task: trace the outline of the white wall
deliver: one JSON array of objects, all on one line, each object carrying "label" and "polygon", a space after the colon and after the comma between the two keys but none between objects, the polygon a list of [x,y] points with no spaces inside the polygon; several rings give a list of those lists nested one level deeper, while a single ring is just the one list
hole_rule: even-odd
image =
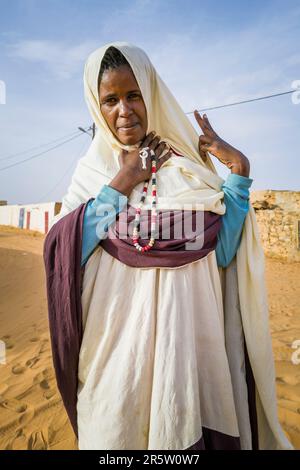
[{"label": "white wall", "polygon": [[[48,213],[48,231],[51,224],[51,222],[55,215],[55,211],[57,211],[57,203],[53,202],[48,203],[25,205],[12,205],[0,206],[0,225],[8,225],[16,227],[19,227],[20,219],[20,213],[21,209],[24,209],[24,214],[22,228],[27,228],[38,231],[42,233],[46,233],[47,229],[45,221],[46,213]],[[29,228],[27,223],[29,220]]]}]

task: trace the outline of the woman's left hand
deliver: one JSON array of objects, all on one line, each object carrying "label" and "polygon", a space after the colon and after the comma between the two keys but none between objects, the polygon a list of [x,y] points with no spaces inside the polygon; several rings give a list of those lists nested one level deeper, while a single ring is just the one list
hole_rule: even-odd
[{"label": "woman's left hand", "polygon": [[194,110],[194,116],[204,134],[199,136],[199,142],[198,147],[200,155],[205,162],[206,156],[205,152],[209,152],[230,169],[232,173],[240,174],[240,175],[248,177],[250,172],[250,164],[248,159],[246,156],[219,137],[212,127],[206,115],[201,116],[198,111]]}]

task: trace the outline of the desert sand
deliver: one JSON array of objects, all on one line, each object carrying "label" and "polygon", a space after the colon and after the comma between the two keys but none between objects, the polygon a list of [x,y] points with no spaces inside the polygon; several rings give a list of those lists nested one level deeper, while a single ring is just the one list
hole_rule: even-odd
[{"label": "desert sand", "polygon": [[[77,444],[66,414],[56,385],[52,362],[48,325],[44,269],[42,255],[44,236],[36,232],[0,226],[0,338],[6,345],[6,364],[0,363],[0,449],[37,449],[77,449]],[[300,449],[300,364],[292,363],[292,354],[297,351],[291,347],[293,342],[300,339],[300,263],[287,263],[266,257],[266,276],[269,300],[271,329],[276,369],[276,381],[279,417],[284,430],[296,449]]]}]

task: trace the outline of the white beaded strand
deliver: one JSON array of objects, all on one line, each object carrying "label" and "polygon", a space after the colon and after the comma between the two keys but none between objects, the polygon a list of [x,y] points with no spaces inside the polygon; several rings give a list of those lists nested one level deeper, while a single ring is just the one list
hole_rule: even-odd
[{"label": "white beaded strand", "polygon": [[143,253],[149,251],[153,246],[155,242],[155,236],[157,216],[156,207],[157,200],[156,187],[156,160],[155,153],[151,148],[150,152],[151,158],[151,171],[152,193],[151,218],[151,236],[148,245],[142,246],[138,243],[139,237],[140,216],[142,207],[146,197],[149,183],[149,181],[145,181],[141,198],[138,208],[136,208],[136,213],[134,223],[133,234],[132,238],[134,245],[139,252]]}]

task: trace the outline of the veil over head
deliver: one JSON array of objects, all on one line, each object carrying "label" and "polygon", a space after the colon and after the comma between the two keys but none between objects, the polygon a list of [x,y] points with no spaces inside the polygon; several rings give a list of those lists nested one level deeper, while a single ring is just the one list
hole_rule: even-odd
[{"label": "veil over head", "polygon": [[98,78],[102,59],[106,51],[110,46],[114,46],[122,53],[129,63],[142,94],[147,112],[148,123],[147,134],[155,129],[162,139],[166,139],[173,147],[193,161],[205,167],[208,166],[214,173],[216,171],[209,157],[207,165],[201,159],[198,152],[198,136],[193,127],[180,106],[157,72],[146,53],[138,47],[132,44],[125,42],[114,42],[116,43],[107,44],[91,53],[85,65],[84,74],[84,89],[86,102],[94,122],[99,130],[99,134],[107,143],[110,148],[118,150],[122,149],[131,150],[138,147],[139,143],[131,146],[122,144],[111,132],[102,115],[100,108],[98,88]]},{"label": "veil over head", "polygon": [[[157,174],[158,209],[171,209],[182,208],[186,204],[194,205],[197,200],[198,208],[202,204],[203,210],[209,210],[222,215],[225,211],[225,206],[222,201],[223,195],[220,187],[225,180],[218,175],[210,157],[207,152],[207,161],[203,161],[198,152],[198,135],[179,104],[159,75],[145,52],[138,47],[126,42],[112,42],[97,49],[89,55],[84,68],[84,93],[86,102],[92,118],[97,128],[96,134],[86,154],[79,160],[67,193],[63,199],[61,213],[54,219],[53,224],[61,217],[77,207],[81,203],[98,194],[103,184],[108,184],[118,172],[120,168],[118,157],[120,150],[124,149],[129,151],[140,146],[140,141],[133,145],[123,145],[109,128],[100,110],[98,87],[98,79],[102,59],[107,49],[112,45],[124,55],[130,65],[142,94],[146,108],[148,121],[147,134],[153,130],[176,151],[185,157],[180,157],[173,154],[169,160],[163,164]],[[134,207],[138,204],[143,184],[142,182],[133,189],[128,202]],[[144,204],[144,209],[151,209],[151,185],[149,185],[147,197]]]}]

